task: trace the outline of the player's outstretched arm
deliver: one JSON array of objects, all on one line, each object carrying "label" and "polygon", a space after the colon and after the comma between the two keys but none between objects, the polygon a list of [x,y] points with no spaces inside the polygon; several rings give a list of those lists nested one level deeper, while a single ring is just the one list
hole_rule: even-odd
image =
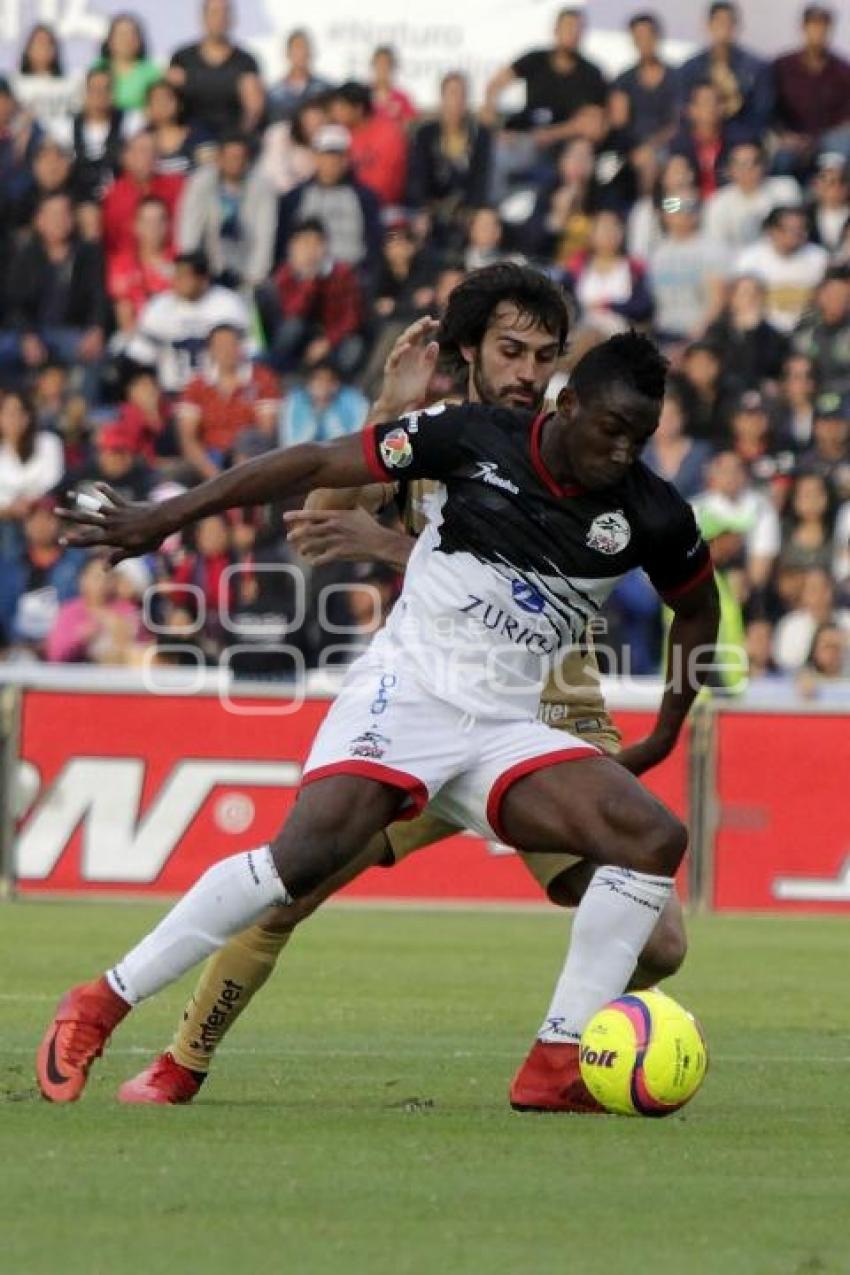
[{"label": "player's outstretched arm", "polygon": [[669,636],[664,694],[654,728],[648,737],[618,754],[618,761],[634,774],[639,775],[665,759],[673,749],[689,712],[712,667],[720,615],[719,597],[713,574],[679,597],[667,601],[674,614]]},{"label": "player's outstretched arm", "polygon": [[127,502],[105,484],[97,484],[98,499],[87,499],[85,506],[58,511],[66,526],[65,543],[79,546],[111,548],[110,564],[155,550],[167,536],[193,522],[231,508],[258,505],[302,494],[314,488],[360,487],[372,482],[375,477],[368,467],[361,437],[357,435],[327,443],[307,443],[271,452],[238,465],[188,491],[159,504]]}]

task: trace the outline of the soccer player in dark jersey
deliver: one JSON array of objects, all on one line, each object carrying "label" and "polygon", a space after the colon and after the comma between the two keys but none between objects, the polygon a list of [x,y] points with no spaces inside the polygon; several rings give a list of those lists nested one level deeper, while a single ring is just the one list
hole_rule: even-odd
[{"label": "soccer player in dark jersey", "polygon": [[[310,486],[358,486],[372,478],[432,477],[445,486],[440,524],[427,527],[411,557],[404,594],[388,625],[356,665],[317,737],[296,808],[274,845],[227,860],[210,870],[159,927],[102,980],[68,994],[39,1054],[42,1089],[60,1100],[79,1095],[89,1064],[129,1006],[165,984],[275,902],[296,912],[346,874],[373,832],[435,797],[434,808],[449,819],[542,854],[579,853],[599,866],[578,909],[564,981],[569,985],[570,1020],[562,1028],[575,1071],[576,1106],[580,1106],[576,1040],[590,1013],[622,990],[667,899],[686,840],[682,826],[623,769],[586,745],[533,720],[543,676],[558,652],[577,638],[623,571],[642,564],[676,612],[671,647],[695,673],[694,653],[713,644],[718,610],[709,561],[688,507],[636,460],[640,447],[656,426],[665,368],[649,341],[631,336],[614,338],[583,359],[555,414],[545,417],[471,405],[375,427],[362,451],[349,440],[321,447],[303,446],[239,468],[157,509],[111,505],[99,513],[76,513],[78,543],[118,545],[119,556],[145,551],[176,526],[232,504],[251,504]],[[664,696],[655,743],[678,730],[698,687],[694,677],[672,682]],[[358,747],[365,734],[380,743],[380,758]]]}]

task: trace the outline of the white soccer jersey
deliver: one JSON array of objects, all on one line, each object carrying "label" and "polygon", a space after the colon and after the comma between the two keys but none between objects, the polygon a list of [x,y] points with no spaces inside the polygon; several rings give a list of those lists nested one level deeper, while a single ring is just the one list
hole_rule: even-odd
[{"label": "white soccer jersey", "polygon": [[143,309],[137,330],[128,347],[127,354],[135,362],[154,367],[162,388],[169,393],[179,393],[201,367],[208,334],[218,325],[231,325],[248,334],[250,327],[250,317],[243,301],[236,293],[226,288],[213,286],[195,302],[184,300],[171,291],[155,296]]}]

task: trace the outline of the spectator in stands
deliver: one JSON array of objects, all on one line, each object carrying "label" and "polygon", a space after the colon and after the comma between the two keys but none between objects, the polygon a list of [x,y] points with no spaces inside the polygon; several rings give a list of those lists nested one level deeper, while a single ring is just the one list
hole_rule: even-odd
[{"label": "spectator in stands", "polygon": [[742,460],[731,451],[717,453],[706,468],[706,487],[693,501],[699,517],[705,512],[726,519],[732,519],[750,528],[746,536],[744,566],[746,578],[750,588],[761,591],[767,584],[780,549],[781,539],[779,517],[769,499],[748,480],[746,468]]},{"label": "spectator in stands", "polygon": [[312,67],[313,49],[308,32],[300,27],[288,33],[285,46],[286,64],[282,78],[270,86],[267,97],[269,123],[292,122],[299,108],[309,101],[326,93],[331,87],[329,82],[315,74]]},{"label": "spectator in stands", "polygon": [[138,133],[125,144],[122,156],[122,174],[107,191],[103,199],[103,236],[107,267],[120,254],[132,253],[135,243],[135,215],[141,201],[152,196],[162,200],[168,210],[169,220],[169,247],[173,240],[178,210],[184,186],[184,177],[175,173],[164,174],[156,172],[156,148],[154,138],[148,131]]},{"label": "spectator in stands", "polygon": [[719,313],[723,303],[725,276],[728,270],[728,259],[722,248],[700,231],[699,201],[695,192],[665,198],[662,203],[662,238],[651,254],[648,265],[650,285],[655,301],[655,326],[660,342],[668,344],[691,340],[700,336]]},{"label": "spectator in stands", "polygon": [[24,195],[31,184],[31,170],[34,157],[44,135],[40,127],[32,122],[20,108],[7,79],[0,75],[0,189],[3,193],[4,201],[12,202]]},{"label": "spectator in stands", "polygon": [[128,376],[124,389],[124,401],[119,408],[118,422],[125,434],[130,434],[133,439],[132,450],[135,455],[140,456],[150,465],[158,465],[176,454],[176,441],[173,434],[173,416],[171,403],[161,392],[155,376],[149,369],[140,368],[135,370]]},{"label": "spectator in stands", "polygon": [[464,256],[464,266],[467,271],[481,268],[504,259],[505,253],[503,249],[504,227],[498,209],[484,207],[475,210],[470,214]]},{"label": "spectator in stands", "polygon": [[635,167],[643,171],[651,164],[654,170],[656,152],[665,147],[675,134],[678,111],[677,73],[659,57],[659,47],[663,34],[659,20],[653,13],[643,12],[633,15],[628,24],[638,57],[638,61],[612,83],[608,106],[611,127],[620,135]]},{"label": "spectator in stands", "polygon": [[725,0],[718,0],[710,5],[707,18],[708,46],[683,64],[679,72],[682,100],[687,101],[695,84],[704,81],[712,83],[719,93],[723,117],[746,129],[754,136],[761,136],[770,123],[774,102],[773,82],[768,68],[763,61],[736,43],[739,26],[738,6]]},{"label": "spectator in stands", "polygon": [[794,451],[779,445],[772,435],[767,401],[758,390],[750,389],[740,395],[730,415],[730,449],[744,463],[750,481],[773,498],[775,503],[781,503],[788,489],[795,466],[796,457]]},{"label": "spectator in stands", "polygon": [[182,252],[203,251],[207,257],[214,279],[228,287],[243,290],[246,297],[270,274],[277,221],[277,196],[258,164],[252,164],[248,139],[239,133],[221,137],[215,164],[204,164],[188,179],[181,203],[177,237]]},{"label": "spectator in stands", "polygon": [[74,155],[74,179],[85,198],[98,201],[119,171],[122,144],[124,137],[124,115],[113,103],[111,74],[105,69],[92,69],[86,74],[85,89],[81,111],[74,116],[67,136],[59,139],[72,147]]},{"label": "spectator in stands", "polygon": [[837,150],[850,158],[850,64],[830,49],[833,21],[833,12],[822,4],[808,4],[803,11],[802,22],[803,47],[777,59],[773,67],[776,95],[775,125],[777,129],[778,150],[774,158],[774,171],[807,174],[814,154],[819,150]]},{"label": "spectator in stands", "polygon": [[827,152],[818,156],[816,163],[816,174],[812,185],[813,201],[809,210],[809,237],[812,242],[823,245],[830,254],[837,254],[841,247],[850,222],[850,160],[839,153]]},{"label": "spectator in stands", "polygon": [[316,164],[312,143],[318,130],[329,121],[325,98],[308,100],[297,108],[291,121],[284,120],[270,126],[264,133],[261,159],[262,171],[279,196],[287,194],[297,186],[315,176]]},{"label": "spectator in stands", "polygon": [[845,632],[850,631],[850,611],[836,607],[834,585],[828,572],[822,568],[814,568],[805,572],[802,583],[799,606],[781,618],[776,625],[773,644],[773,653],[776,664],[782,669],[792,671],[800,669],[808,658],[817,630],[824,625],[835,625]]},{"label": "spectator in stands", "polygon": [[434,262],[425,248],[420,248],[409,220],[400,212],[385,220],[385,234],[382,262],[375,283],[374,313],[383,321],[393,320],[396,326],[407,323],[430,307],[434,294]]},{"label": "spectator in stands", "polygon": [[83,233],[79,210],[84,194],[73,177],[71,156],[66,149],[48,134],[41,139],[33,156],[31,178],[16,200],[7,204],[15,231],[29,229],[38,206],[46,196],[58,193],[67,194],[75,209],[75,214],[79,230]]},{"label": "spectator in stands", "polygon": [[100,58],[95,66],[109,70],[112,78],[114,103],[122,111],[127,113],[143,111],[149,89],[162,78],[162,72],[158,65],[149,58],[147,52],[147,38],[138,18],[131,14],[123,13],[115,16],[110,23],[100,54]]},{"label": "spectator in stands", "polygon": [[19,248],[10,262],[8,281],[8,322],[13,331],[9,336],[18,345],[17,356],[27,368],[38,368],[50,359],[67,365],[80,364],[85,370],[86,392],[89,399],[96,397],[99,365],[104,351],[107,310],[102,254],[97,244],[80,241],[75,235],[71,204],[67,195],[57,194],[44,199],[34,218],[32,238]]},{"label": "spectator in stands", "polygon": [[766,381],[775,381],[779,378],[788,348],[787,338],[777,331],[765,318],[766,290],[761,278],[751,275],[741,275],[731,281],[724,310],[706,331],[706,339],[716,347],[722,360],[724,387],[735,394],[748,389],[757,389]]},{"label": "spectator in stands", "polygon": [[38,428],[34,407],[31,401],[19,392],[9,392],[0,400],[0,554],[5,556],[21,543],[22,536],[20,523],[33,503],[53,489],[62,478],[64,463],[62,443],[55,433]]},{"label": "spectator in stands", "polygon": [[594,217],[589,249],[567,263],[568,281],[579,307],[581,322],[606,336],[625,330],[631,325],[648,323],[652,315],[653,299],[648,287],[643,268],[624,252],[625,227],[621,216],[613,210],[602,210]]},{"label": "spectator in stands", "polygon": [[81,94],[80,76],[74,74],[66,75],[63,70],[62,52],[53,28],[45,23],[38,23],[30,29],[23,47],[18,73],[13,84],[15,97],[26,114],[37,123],[45,135],[55,137],[64,143],[68,141],[67,122],[79,106]]},{"label": "spectator in stands", "polygon": [[685,348],[679,369],[680,379],[679,383],[686,409],[687,433],[695,438],[707,440],[714,448],[718,446],[726,435],[730,409],[730,398],[723,385],[722,376],[723,368],[718,349],[710,342],[702,340],[691,343]]},{"label": "spectator in stands", "polygon": [[651,469],[667,481],[672,483],[683,497],[689,500],[703,490],[705,479],[705,467],[711,454],[711,448],[707,442],[693,439],[686,431],[685,401],[678,383],[671,379],[668,383],[657,429],[643,453],[642,459]]},{"label": "spectator in stands", "polygon": [[131,250],[117,250],[107,264],[107,291],[115,309],[115,316],[119,333],[127,340],[135,330],[139,316],[149,300],[172,287],[174,272],[174,254],[170,246],[170,222],[168,205],[158,196],[147,196],[138,203],[133,220],[134,245]]},{"label": "spectator in stands", "polygon": [[761,238],[740,252],[735,263],[736,272],[756,275],[764,281],[767,291],[766,316],[771,324],[782,333],[790,333],[799,321],[826,271],[828,258],[824,247],[807,242],[807,220],[804,208],[779,206],[771,212],[765,222],[765,232]]},{"label": "spectator in stands", "polygon": [[230,0],[203,0],[202,11],[203,33],[200,41],[177,50],[173,56],[167,74],[168,79],[184,92],[188,121],[216,138],[237,126],[250,135],[260,124],[265,110],[265,96],[256,59],[250,53],[234,44],[231,39],[233,13]]},{"label": "spectator in stands", "polygon": [[217,285],[211,285],[209,265],[203,253],[180,254],[176,259],[172,290],[154,297],[140,314],[137,331],[128,348],[128,356],[135,363],[155,368],[162,390],[171,395],[180,393],[200,368],[209,333],[218,326],[229,325],[247,334],[251,327],[248,311],[237,293]]},{"label": "spectator in stands", "polygon": [[207,354],[203,371],[189,382],[179,399],[177,413],[180,448],[183,458],[201,478],[212,477],[228,464],[240,433],[249,428],[258,427],[271,434],[277,418],[281,394],[278,380],[268,368],[250,362],[245,351],[244,332],[225,324],[212,329],[207,342]]},{"label": "spectator in stands", "polygon": [[598,187],[595,177],[595,154],[593,146],[587,138],[577,137],[565,145],[559,156],[555,176],[539,190],[534,209],[524,231],[524,241],[528,252],[537,258],[556,261],[562,264],[589,245],[593,214],[598,210],[600,203]]},{"label": "spectator in stands", "polygon": [[140,638],[141,616],[139,606],[118,596],[116,573],[110,571],[102,557],[91,557],[84,565],[79,576],[79,595],[62,603],[46,638],[45,657],[50,662],[78,662],[117,665],[130,664],[132,649]]},{"label": "spectator in stands", "polygon": [[181,91],[166,80],[160,80],[149,88],[146,99],[145,120],[148,130],[153,137],[156,155],[155,170],[157,174],[187,176],[198,164],[211,158],[214,153],[214,145],[209,135],[197,127],[191,127],[186,123],[184,100]]},{"label": "spectator in stands", "polygon": [[316,130],[312,147],[316,168],[315,176],[296,187],[279,201],[275,263],[284,260],[292,230],[299,223],[309,219],[318,219],[324,228],[330,254],[336,261],[359,268],[363,274],[374,273],[379,266],[383,236],[377,199],[373,192],[356,181],[351,172],[350,146],[351,140],[347,129],[337,124],[327,124]]},{"label": "spectator in stands", "polygon": [[267,331],[272,362],[282,372],[293,372],[301,366],[309,368],[329,359],[343,375],[350,375],[360,363],[365,352],[363,295],[355,272],[347,263],[335,259],[323,224],[315,219],[309,219],[294,228],[288,242],[286,260],[276,274],[271,288],[264,289],[258,297]]},{"label": "spectator in stands", "polygon": [[812,694],[821,683],[839,679],[846,679],[850,674],[850,633],[839,624],[828,622],[819,626],[815,632],[805,668],[814,678],[814,688],[810,683],[805,689],[805,693]]},{"label": "spectator in stands", "polygon": [[651,189],[636,199],[628,215],[627,226],[627,243],[630,255],[646,263],[655,247],[660,243],[663,232],[661,209],[664,199],[680,196],[692,197],[697,185],[697,172],[686,155],[674,154],[668,157]]},{"label": "spectator in stands", "polygon": [[327,441],[358,432],[365,424],[368,413],[368,401],[362,393],[353,386],[344,384],[332,364],[325,362],[316,366],[309,374],[303,386],[296,386],[282,403],[279,422],[280,446],[290,446],[297,443]]},{"label": "spectator in stands", "polygon": [[[194,640],[199,641],[208,659],[214,662],[220,655],[226,641],[226,636],[222,622],[222,612],[228,610],[232,596],[232,579],[225,574],[234,561],[229,523],[225,517],[215,515],[204,518],[193,527],[194,547],[186,552],[177,563],[172,574],[172,583],[176,586],[183,584],[200,590],[203,596],[205,620],[199,634]],[[193,609],[199,604],[187,590],[184,601]],[[175,589],[175,600],[178,604],[182,601],[180,589]]]},{"label": "spectator in stands", "polygon": [[32,654],[38,654],[56,618],[61,604],[77,595],[79,574],[86,559],[85,551],[75,548],[62,549],[59,542],[61,527],[54,511],[54,500],[46,495],[31,506],[23,521],[23,543],[3,559],[0,574],[0,645],[13,643]]},{"label": "spectator in stands", "polygon": [[811,442],[813,432],[814,402],[817,388],[812,360],[806,356],[791,353],[784,361],[777,394],[772,410],[772,426],[775,437],[796,450],[800,450]]},{"label": "spectator in stands", "polygon": [[820,474],[830,481],[839,500],[850,500],[850,400],[835,393],[818,395],[815,405],[811,446],[802,453],[800,461],[801,467]]},{"label": "spectator in stands", "polygon": [[704,212],[704,230],[707,235],[726,249],[735,252],[757,240],[766,218],[775,207],[798,205],[802,200],[800,188],[792,177],[767,177],[763,151],[757,141],[743,141],[730,146],[726,167],[728,183],[717,190],[707,201]]},{"label": "spectator in stands", "polygon": [[413,136],[409,159],[407,202],[410,207],[426,210],[432,222],[438,245],[457,248],[457,221],[462,208],[482,206],[486,201],[489,189],[491,148],[491,131],[476,120],[469,109],[467,80],[461,73],[450,73],[441,80],[440,99],[437,118],[420,123]]},{"label": "spectator in stands", "polygon": [[811,360],[819,390],[840,394],[850,393],[850,267],[839,267],[828,271],[817,290],[813,310],[805,315],[792,334],[791,343],[793,350]]},{"label": "spectator in stands", "polygon": [[377,117],[387,119],[404,128],[417,118],[418,111],[411,97],[394,83],[398,69],[398,57],[395,50],[389,45],[381,45],[374,50],[371,60],[372,78],[371,87],[371,99],[373,111]]},{"label": "spectator in stands", "polygon": [[835,516],[836,512],[834,494],[822,475],[801,470],[794,478],[785,508],[780,562],[783,567],[799,570],[821,569],[828,572],[832,566],[834,551]]},{"label": "spectator in stands", "polygon": [[584,136],[594,144],[602,140],[607,130],[605,107],[606,85],[602,72],[579,53],[584,25],[584,15],[582,9],[566,8],[557,13],[553,47],[534,50],[498,70],[488,83],[482,113],[482,121],[490,127],[496,123],[499,98],[505,88],[518,80],[524,82],[526,99],[524,110],[506,119],[503,130],[497,136],[493,198],[497,200],[503,196],[507,179],[515,173],[547,166],[553,149],[574,136]]},{"label": "spectator in stands", "polygon": [[94,456],[91,461],[78,469],[67,473],[62,485],[64,492],[77,487],[81,483],[101,482],[109,484],[119,495],[130,501],[142,501],[148,499],[155,481],[155,475],[140,449],[138,432],[129,424],[114,420],[103,425],[96,435]]},{"label": "spectator in stands", "polygon": [[330,113],[333,121],[348,130],[350,137],[350,154],[352,170],[356,180],[375,194],[382,205],[393,206],[401,203],[405,193],[407,177],[407,140],[403,128],[391,118],[374,114],[369,87],[355,81],[348,81],[335,90],[330,99]]},{"label": "spectator in stands", "polygon": [[739,130],[727,122],[723,114],[722,97],[717,87],[709,81],[696,80],[688,91],[681,125],[670,145],[671,153],[685,155],[697,174],[700,195],[705,200],[714,194],[723,182],[729,153],[734,143],[742,140]]}]

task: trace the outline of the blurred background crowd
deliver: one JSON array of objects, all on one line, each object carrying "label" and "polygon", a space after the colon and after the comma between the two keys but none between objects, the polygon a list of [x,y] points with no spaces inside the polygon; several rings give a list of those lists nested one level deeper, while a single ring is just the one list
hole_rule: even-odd
[{"label": "blurred background crowd", "polygon": [[[152,657],[163,663],[226,658],[238,677],[287,678],[297,654],[308,666],[344,662],[390,607],[400,582],[391,569],[342,562],[310,571],[285,541],[281,506],[209,519],[150,558],[107,571],[100,560],[60,546],[54,503],[81,482],[103,480],[131,499],[160,499],[272,447],[360,430],[391,344],[411,320],[440,311],[465,272],[506,257],[530,262],[564,285],[574,329],[561,376],[589,345],[629,326],[653,333],[673,366],[660,427],[644,459],[693,502],[722,582],[724,641],[748,653],[751,679],[788,683],[807,694],[837,694],[850,669],[850,63],[832,43],[833,14],[821,5],[807,5],[785,55],[767,63],[748,47],[735,4],[714,2],[705,12],[705,45],[679,67],[667,64],[662,27],[652,12],[636,12],[629,23],[635,64],[611,82],[583,53],[584,15],[568,7],[555,16],[550,47],[511,50],[477,103],[460,73],[444,75],[436,111],[419,112],[393,47],[375,47],[369,82],[330,83],[322,72],[322,52],[303,28],[281,36],[280,77],[270,80],[238,40],[238,14],[226,0],[205,0],[196,39],[160,66],[148,56],[145,28],[133,15],[117,16],[85,75],[66,73],[61,45],[50,26],[34,26],[21,47],[17,73],[0,79],[0,659],[134,664]],[[660,670],[665,621],[646,579],[635,573],[617,590],[598,641],[606,671],[645,674]],[[502,107],[523,88],[521,110]],[[735,690],[740,667],[719,679]]]}]

